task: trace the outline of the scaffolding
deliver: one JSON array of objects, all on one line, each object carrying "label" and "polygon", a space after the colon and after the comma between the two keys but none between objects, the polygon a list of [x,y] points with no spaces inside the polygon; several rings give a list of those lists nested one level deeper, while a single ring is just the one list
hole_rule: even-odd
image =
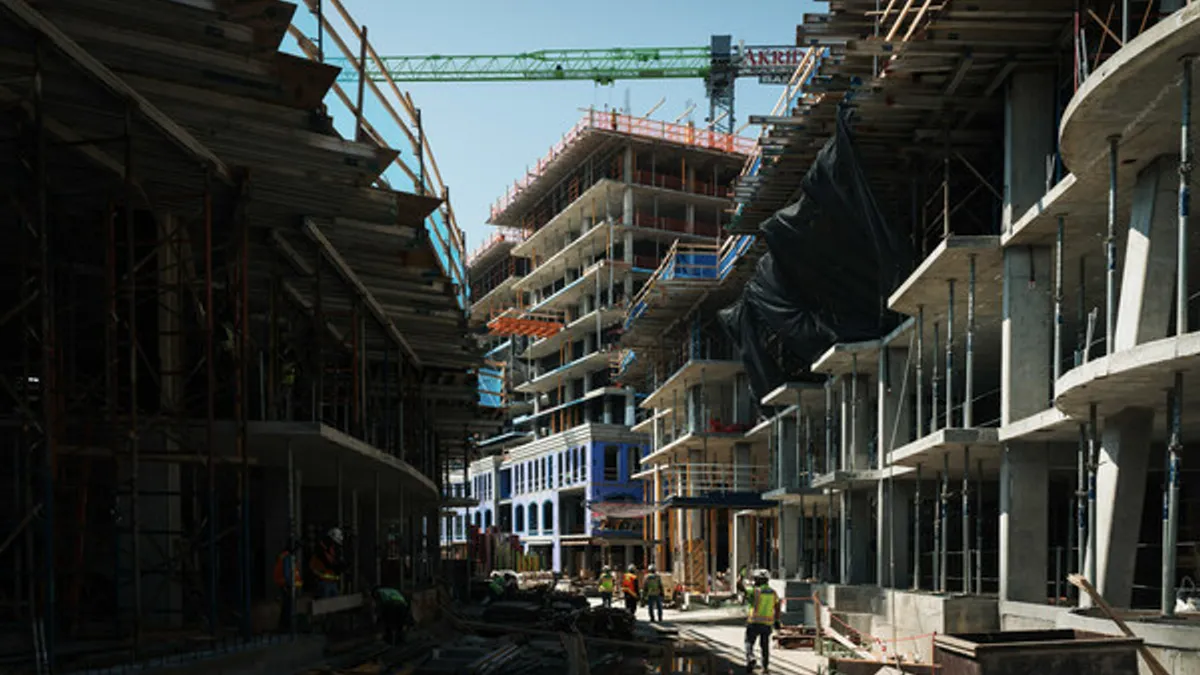
[{"label": "scaffolding", "polygon": [[[196,649],[197,640],[250,640],[264,631],[253,605],[271,594],[268,572],[280,547],[296,537],[308,548],[326,526],[341,525],[347,532],[346,592],[386,579],[412,584],[432,578],[439,562],[436,505],[442,467],[454,448],[463,446],[474,403],[474,386],[465,373],[475,354],[426,346],[467,340],[460,299],[462,248],[452,211],[438,198],[390,190],[381,172],[397,157],[362,117],[359,93],[357,141],[338,138],[324,118],[309,126],[324,93],[272,83],[243,96],[231,82],[199,88],[155,78],[175,67],[171,57],[118,77],[108,64],[126,57],[120,46],[76,43],[71,31],[139,22],[137,2],[103,18],[75,19],[76,2],[36,9],[23,0],[0,1],[0,50],[7,54],[0,78],[0,226],[5,234],[0,279],[7,305],[0,310],[2,479],[10,515],[0,521],[0,569],[6,573],[0,626],[29,643],[28,664],[48,673],[57,663],[94,667],[133,663],[152,655]],[[334,68],[266,50],[280,80],[333,83]],[[288,31],[289,16],[228,18],[214,15],[235,42]],[[193,131],[211,106],[242,116],[201,140]],[[446,194],[422,133],[417,131],[432,177],[417,172],[421,193]],[[388,253],[389,298],[365,248]],[[163,35],[186,32],[184,19],[165,9]],[[315,183],[283,171],[280,162],[321,172]],[[336,508],[317,509],[301,495],[328,494]],[[432,317],[427,323],[396,326],[408,311]],[[260,62],[243,59],[223,68],[256,68]],[[387,537],[389,556],[370,554]],[[237,22],[260,22],[261,34]],[[430,230],[432,242],[412,234]]]}]

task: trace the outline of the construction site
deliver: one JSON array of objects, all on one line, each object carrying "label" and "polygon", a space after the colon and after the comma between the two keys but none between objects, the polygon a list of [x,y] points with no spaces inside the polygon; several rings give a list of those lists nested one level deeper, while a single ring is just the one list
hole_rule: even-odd
[{"label": "construction site", "polygon": [[[1200,675],[1200,454],[1200,413],[1187,389],[1200,375],[1200,279],[1189,234],[1194,60],[1200,50],[1200,4],[1184,0],[824,0],[773,15],[787,40],[759,47],[728,35],[696,36],[697,47],[543,50],[503,56],[390,56],[369,37],[393,28],[357,23],[358,0],[0,0],[0,449],[0,673],[355,673],[640,675],[650,673],[1133,673]],[[510,184],[481,186],[497,198],[487,213],[456,214],[449,186],[463,170],[433,152],[474,140],[428,137],[430,118],[406,83],[595,82],[673,79],[704,85],[704,117],[563,103],[579,120]],[[735,106],[735,82],[778,89],[774,107]]]}]

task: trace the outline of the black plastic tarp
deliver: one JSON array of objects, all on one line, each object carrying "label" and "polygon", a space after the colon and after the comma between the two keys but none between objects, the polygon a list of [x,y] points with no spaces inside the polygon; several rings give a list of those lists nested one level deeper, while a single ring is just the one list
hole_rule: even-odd
[{"label": "black plastic tarp", "polygon": [[745,364],[754,393],[760,398],[785,381],[801,374],[783,366],[781,354],[786,353],[792,361],[808,364],[834,343],[875,339],[896,326],[899,318],[886,310],[886,298],[911,267],[911,251],[905,238],[888,226],[878,207],[854,147],[852,134],[843,115],[839,115],[835,133],[826,143],[801,181],[801,198],[762,223],[759,228],[768,248],[738,301],[720,312],[720,321],[735,343]]}]

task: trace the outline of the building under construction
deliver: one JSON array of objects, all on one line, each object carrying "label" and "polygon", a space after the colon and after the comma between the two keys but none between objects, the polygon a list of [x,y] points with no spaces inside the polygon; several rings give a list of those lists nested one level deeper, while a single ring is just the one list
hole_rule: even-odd
[{"label": "building under construction", "polygon": [[[381,580],[418,589],[438,571],[440,488],[448,465],[476,433],[478,345],[467,334],[462,240],[412,100],[386,81],[345,88],[335,82],[380,59],[338,0],[326,1],[315,41],[291,23],[305,11],[286,3],[53,0],[2,0],[0,9],[0,216],[5,242],[0,249],[0,390],[4,516],[0,518],[0,614],[6,663],[98,667],[197,649],[274,629],[278,611],[271,567],[290,538],[308,552],[315,536],[336,525],[346,532],[343,597],[317,601],[307,610],[316,617],[362,602],[357,592]],[[364,96],[381,105],[404,134],[404,161],[363,114]],[[349,139],[334,130],[334,117],[354,128]],[[341,67],[323,62],[328,54],[342,57]]]},{"label": "building under construction", "polygon": [[[767,561],[795,599],[815,592],[831,610],[826,618],[854,625],[876,652],[928,653],[930,634],[1058,627],[1114,634],[1107,604],[1175,673],[1200,670],[1195,586],[1200,519],[1187,439],[1198,433],[1186,383],[1196,376],[1196,280],[1188,203],[1192,164],[1193,51],[1200,35],[1200,6],[1167,0],[1115,2],[959,2],[830,0],[827,13],[807,14],[797,37],[818,65],[785,111],[765,119],[757,154],[739,178],[733,232],[757,236],[758,265],[737,302],[716,316],[733,339],[764,419],[775,423],[767,498],[780,503]],[[670,405],[656,404],[667,441],[680,427]],[[725,437],[735,468],[754,459],[738,455],[742,440]],[[646,475],[661,490],[660,470]],[[1082,574],[1081,592],[1067,577]]]}]

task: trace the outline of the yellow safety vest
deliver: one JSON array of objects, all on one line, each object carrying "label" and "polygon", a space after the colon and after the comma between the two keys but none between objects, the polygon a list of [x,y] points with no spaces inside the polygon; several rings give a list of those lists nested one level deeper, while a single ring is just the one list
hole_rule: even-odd
[{"label": "yellow safety vest", "polygon": [[611,593],[614,588],[614,578],[611,573],[606,573],[601,576],[599,580],[599,588],[601,591]]},{"label": "yellow safety vest", "polygon": [[776,620],[776,613],[777,597],[774,591],[768,587],[755,588],[747,621],[752,624],[773,625]]},{"label": "yellow safety vest", "polygon": [[648,597],[655,597],[663,595],[663,589],[661,579],[657,574],[652,574],[647,576],[645,583],[645,592]]}]

